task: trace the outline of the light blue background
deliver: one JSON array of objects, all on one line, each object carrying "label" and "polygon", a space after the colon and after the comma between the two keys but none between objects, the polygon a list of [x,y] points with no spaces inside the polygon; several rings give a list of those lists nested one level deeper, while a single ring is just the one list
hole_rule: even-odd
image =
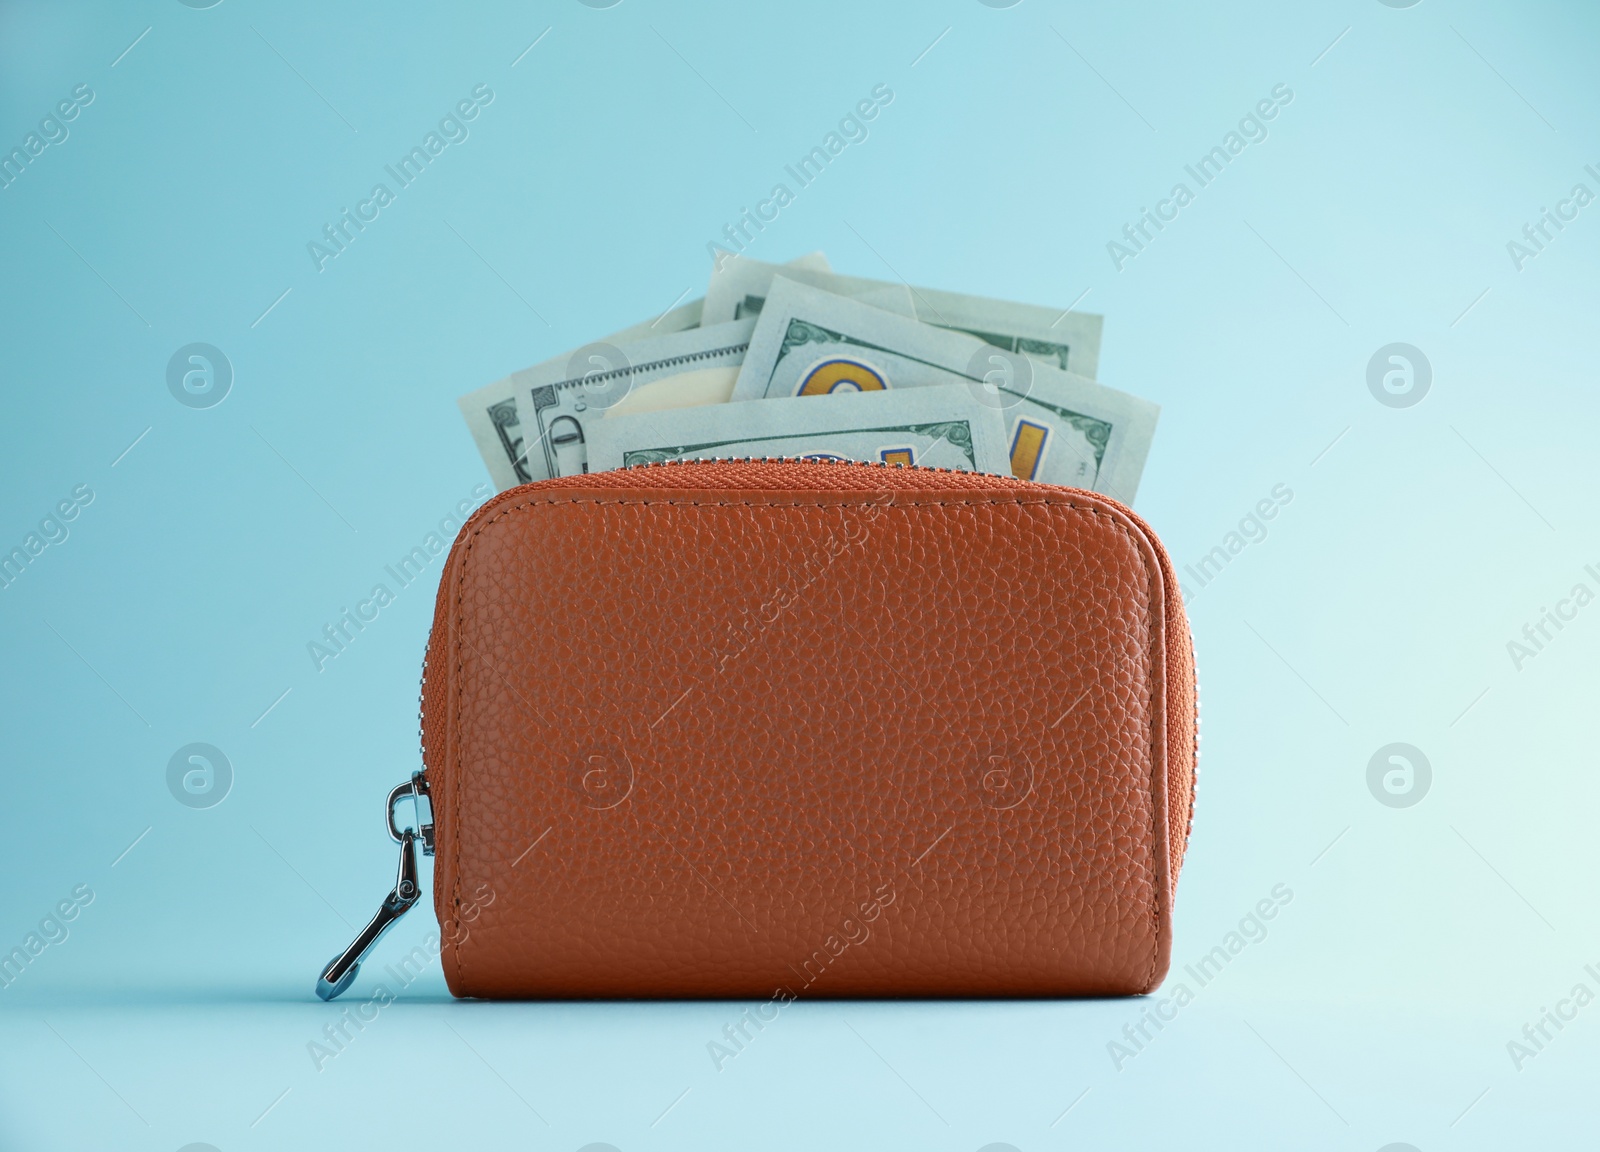
[{"label": "light blue background", "polygon": [[[1600,1007],[1589,1006],[1518,1072],[1505,1046],[1597,965],[1594,726],[1600,607],[1589,607],[1518,672],[1505,645],[1597,564],[1595,338],[1600,206],[1590,206],[1519,272],[1505,245],[1600,163],[1596,12],[1578,3],[1066,4],[670,5],[661,0],[441,6],[138,2],[0,5],[0,146],[13,147],[80,81],[96,99],[0,198],[3,262],[0,544],[9,549],[79,483],[96,498],[0,598],[5,792],[0,948],[9,949],[79,883],[96,899],[0,998],[0,1146],[17,1149],[386,1146],[695,1148],[1264,1147],[1576,1148],[1599,1128]],[[1150,1002],[797,1004],[719,1073],[705,1051],[740,1005],[499,1005],[451,1002],[433,969],[319,1073],[306,1048],[340,1009],[311,999],[312,976],[371,912],[393,873],[380,798],[417,764],[416,686],[436,567],[319,673],[305,646],[486,478],[454,397],[703,291],[710,241],[880,81],[896,99],[749,250],[776,261],[820,247],[843,272],[1093,310],[1106,314],[1101,378],[1163,405],[1137,504],[1182,564],[1195,562],[1280,482],[1295,498],[1192,604],[1206,718],[1198,813],[1178,906],[1173,987],[1277,883],[1295,894],[1276,921],[1120,1072],[1106,1047]],[[470,131],[320,273],[305,247],[480,82],[495,94]],[[1280,82],[1295,96],[1255,143],[1120,273],[1105,246]],[[166,791],[167,758],[193,740],[221,746],[238,776],[220,807],[191,811]],[[166,390],[168,357],[195,340],[222,347],[237,376],[220,407],[189,410]],[[1393,740],[1423,748],[1435,777],[1420,805],[1390,810],[1366,789],[1367,758]],[[1366,389],[1368,358],[1394,340],[1421,347],[1435,376],[1422,404],[1391,410]],[[434,926],[420,908],[385,943],[346,1004]]]}]

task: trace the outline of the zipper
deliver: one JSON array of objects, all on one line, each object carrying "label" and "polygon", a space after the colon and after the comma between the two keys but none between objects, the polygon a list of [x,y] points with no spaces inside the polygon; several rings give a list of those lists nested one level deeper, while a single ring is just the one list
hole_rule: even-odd
[{"label": "zipper", "polygon": [[1198,781],[1201,752],[1201,694],[1197,655],[1191,634],[1189,645],[1191,652],[1191,665],[1194,694],[1194,712],[1193,727],[1194,739],[1190,786],[1190,801],[1187,826],[1185,837],[1185,858],[1187,854],[1187,848],[1192,838],[1194,817],[1197,803]]},{"label": "zipper", "polygon": [[[330,1001],[346,991],[356,978],[362,961],[381,938],[420,898],[416,846],[421,841],[424,856],[435,855],[434,826],[428,784],[421,771],[413,773],[408,781],[391,790],[386,807],[386,818],[389,836],[401,845],[395,884],[373,917],[345,950],[338,954],[319,975],[314,991],[321,1000]],[[396,822],[396,807],[408,799],[413,800],[415,825],[401,829]]]}]

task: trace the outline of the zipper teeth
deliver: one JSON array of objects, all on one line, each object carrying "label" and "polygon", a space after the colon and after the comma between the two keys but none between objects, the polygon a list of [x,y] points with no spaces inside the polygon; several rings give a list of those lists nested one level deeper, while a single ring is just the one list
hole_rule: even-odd
[{"label": "zipper teeth", "polygon": [[426,731],[425,705],[429,658],[431,651],[431,627],[428,638],[425,642],[424,656],[418,702],[418,737],[419,741],[418,752],[424,775],[426,775],[428,765],[425,757]]},{"label": "zipper teeth", "polygon": [[1194,690],[1194,745],[1193,766],[1190,791],[1191,798],[1185,842],[1186,849],[1192,838],[1195,812],[1197,805],[1198,779],[1200,772],[1201,746],[1202,735],[1201,728],[1201,693],[1197,653],[1191,636],[1190,643]]},{"label": "zipper teeth", "polygon": [[929,466],[917,464],[889,464],[883,461],[863,461],[821,460],[804,457],[731,457],[721,457],[663,460],[626,465],[614,471],[630,471],[658,468],[688,467],[696,465],[739,464],[794,464],[817,467],[855,467],[936,473],[988,476],[1011,481],[1016,478],[972,470]]}]

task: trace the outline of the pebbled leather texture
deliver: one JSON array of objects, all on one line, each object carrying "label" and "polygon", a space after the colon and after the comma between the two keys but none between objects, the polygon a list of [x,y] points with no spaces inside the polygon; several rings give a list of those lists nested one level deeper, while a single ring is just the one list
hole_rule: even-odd
[{"label": "pebbled leather texture", "polygon": [[1170,962],[1173,892],[1190,830],[1197,749],[1193,652],[1176,579],[1155,534],[1127,508],[1099,494],[977,474],[810,461],[663,464],[522,485],[491,500],[460,531],[440,584],[423,685],[423,748],[438,829],[435,895],[447,984],[457,997],[1055,996],[1145,993],[1160,984]]}]

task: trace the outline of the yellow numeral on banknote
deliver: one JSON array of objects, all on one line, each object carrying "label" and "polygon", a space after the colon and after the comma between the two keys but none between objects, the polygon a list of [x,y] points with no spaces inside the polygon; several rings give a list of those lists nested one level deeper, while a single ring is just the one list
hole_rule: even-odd
[{"label": "yellow numeral on banknote", "polygon": [[839,391],[858,391],[862,392],[884,390],[887,386],[880,374],[869,366],[856,361],[845,359],[829,359],[813,367],[804,378],[796,394],[802,396],[824,395]]},{"label": "yellow numeral on banknote", "polygon": [[1049,427],[1024,419],[1019,419],[1014,432],[1010,453],[1011,470],[1016,478],[1031,480],[1035,478],[1044,459],[1050,435]]}]

